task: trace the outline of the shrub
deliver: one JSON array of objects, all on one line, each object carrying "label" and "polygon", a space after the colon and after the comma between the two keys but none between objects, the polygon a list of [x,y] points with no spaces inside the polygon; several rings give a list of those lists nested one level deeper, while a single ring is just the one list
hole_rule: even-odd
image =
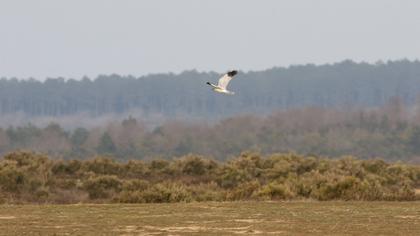
[{"label": "shrub", "polygon": [[279,182],[274,182],[269,184],[262,187],[257,194],[258,194],[258,196],[264,199],[271,200],[286,199],[290,199],[294,197],[296,195],[290,188],[287,184],[277,183]]},{"label": "shrub", "polygon": [[233,188],[237,186],[239,184],[250,180],[251,178],[244,170],[238,169],[231,166],[224,166],[220,171],[217,178],[217,181],[221,187],[226,188]]},{"label": "shrub", "polygon": [[188,191],[191,193],[191,196],[194,201],[200,201],[198,202],[207,201],[221,201],[226,200],[226,194],[225,190],[221,188],[215,182],[211,182],[209,183],[204,183],[193,185],[187,186]]},{"label": "shrub", "polygon": [[33,203],[122,202],[128,203],[157,202],[216,201],[298,199],[307,198],[319,200],[416,200],[415,188],[420,186],[420,170],[418,166],[399,163],[390,164],[379,160],[359,160],[349,157],[334,160],[300,156],[296,154],[276,154],[266,157],[253,153],[244,153],[226,163],[217,163],[199,156],[188,155],[174,161],[156,160],[148,162],[136,161],[120,163],[108,158],[98,158],[86,161],[73,161],[50,160],[40,154],[25,152],[8,153],[0,162],[0,201],[4,203],[35,202]]},{"label": "shrub", "polygon": [[151,174],[159,175],[163,176],[166,175],[170,175],[172,176],[175,172],[175,171],[170,164],[172,164],[168,161],[164,160],[152,160],[149,165],[149,169],[151,170]]},{"label": "shrub", "polygon": [[109,158],[101,157],[97,157],[94,159],[83,162],[83,167],[85,171],[90,171],[96,174],[107,175],[118,175],[123,173],[122,169],[120,164]]},{"label": "shrub", "polygon": [[144,198],[144,193],[141,191],[130,191],[122,190],[113,200],[113,202],[124,203],[145,203],[146,201]]},{"label": "shrub", "polygon": [[127,162],[128,163],[121,168],[123,169],[122,171],[125,177],[134,178],[138,178],[145,177],[151,174],[148,166],[143,161],[135,160],[131,160]]},{"label": "shrub", "polygon": [[0,186],[1,190],[6,192],[17,193],[22,190],[27,180],[24,173],[15,167],[13,166],[5,166],[7,167],[2,167],[0,170]]},{"label": "shrub", "polygon": [[318,190],[317,199],[322,200],[332,200],[336,199],[349,200],[361,200],[361,193],[359,188],[360,182],[356,177],[350,176],[343,177],[339,177],[333,178],[328,181],[324,182],[324,184],[320,186]]},{"label": "shrub", "polygon": [[129,180],[124,182],[122,186],[122,190],[129,191],[143,191],[149,187],[150,185],[151,184],[147,181],[145,180],[135,179],[133,180]]},{"label": "shrub", "polygon": [[214,161],[206,159],[202,157],[192,155],[188,155],[176,161],[176,164],[183,174],[191,175],[195,176],[208,174],[211,171],[217,168],[217,163]]},{"label": "shrub", "polygon": [[257,191],[258,191],[261,186],[259,182],[255,180],[253,181],[247,182],[240,184],[236,187],[229,191],[228,192],[226,198],[228,200],[248,200],[253,198],[257,198],[255,196]]},{"label": "shrub", "polygon": [[88,179],[84,184],[84,189],[88,192],[89,196],[90,199],[94,199],[109,198],[115,193],[120,191],[122,183],[121,182],[116,176],[98,176],[100,177],[96,177]]},{"label": "shrub", "polygon": [[51,169],[53,174],[58,175],[76,175],[76,174],[80,169],[82,165],[82,163],[78,160],[71,160],[69,161],[59,161],[53,164],[52,169]]},{"label": "shrub", "polygon": [[174,183],[172,184],[167,183],[165,184],[158,184],[154,185],[143,192],[142,195],[146,203],[160,203],[183,202],[190,202],[192,199],[191,195],[183,185]]},{"label": "shrub", "polygon": [[18,152],[14,152],[6,154],[3,158],[10,161],[15,161],[19,167],[24,166],[38,166],[44,164],[49,161],[48,157],[43,155],[32,152],[20,151],[16,151]]},{"label": "shrub", "polygon": [[362,167],[367,171],[374,174],[379,174],[386,170],[386,169],[388,166],[388,164],[382,160],[367,160],[362,163]]}]

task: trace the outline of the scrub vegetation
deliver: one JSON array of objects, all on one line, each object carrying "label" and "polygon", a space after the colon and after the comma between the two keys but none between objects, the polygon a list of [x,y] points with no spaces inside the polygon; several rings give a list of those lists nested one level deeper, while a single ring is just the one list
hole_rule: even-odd
[{"label": "scrub vegetation", "polygon": [[303,156],[291,153],[262,156],[261,154],[246,152],[226,162],[220,162],[196,155],[187,155],[170,161],[164,160],[118,162],[110,158],[98,157],[87,160],[53,160],[42,154],[26,152],[16,152],[5,155],[0,162],[0,202],[5,203],[162,203],[185,202],[261,200],[301,200],[306,199],[323,200],[367,200],[406,201],[417,200],[416,188],[420,186],[420,166],[398,163],[390,163],[380,160],[358,160],[350,156],[337,159],[329,159],[311,156]]}]

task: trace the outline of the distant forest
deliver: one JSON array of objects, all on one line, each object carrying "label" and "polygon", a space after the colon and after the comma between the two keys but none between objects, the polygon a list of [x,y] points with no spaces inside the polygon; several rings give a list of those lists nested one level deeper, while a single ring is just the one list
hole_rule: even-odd
[{"label": "distant forest", "polygon": [[178,74],[156,74],[140,77],[113,75],[101,75],[94,79],[86,77],[80,80],[59,78],[48,79],[43,82],[33,79],[20,80],[16,78],[0,78],[0,115],[22,113],[30,117],[41,116],[65,116],[83,113],[96,117],[111,113],[124,113],[134,110],[139,111],[143,114],[160,114],[165,117],[188,117],[221,118],[237,114],[252,113],[270,113],[275,110],[309,106],[324,107],[375,107],[384,105],[393,97],[400,97],[405,104],[414,105],[420,93],[420,62],[404,60],[373,64],[357,63],[348,60],[336,64],[291,66],[286,68],[279,67],[257,72],[240,72],[230,85],[230,89],[236,92],[235,96],[226,96],[213,93],[204,82],[208,81],[216,82],[220,75],[214,72],[202,73],[195,71],[188,71]]},{"label": "distant forest", "polygon": [[[161,158],[168,159],[194,153],[221,160],[226,160],[246,150],[251,150],[263,154],[281,152],[295,152],[307,155],[338,157],[344,155],[353,155],[363,158],[382,158],[390,160],[420,161],[420,113],[418,97],[420,93],[420,62],[404,60],[372,64],[345,61],[330,65],[306,65],[272,69],[259,72],[239,73],[231,83],[231,90],[237,92],[233,97],[212,92],[204,82],[209,81],[216,82],[221,74],[191,71],[178,74],[165,74],[151,75],[138,78],[114,75],[100,76],[94,80],[87,78],[81,80],[47,79],[44,83],[36,80],[0,79],[0,155],[17,150],[30,150],[45,153],[54,158],[83,159],[98,155],[108,155],[120,160]],[[12,125],[5,119],[19,120],[23,113],[28,122]],[[82,123],[94,116],[94,125],[87,127]],[[111,120],[96,122],[110,114],[117,114]],[[165,118],[151,126],[150,120],[157,121],[153,114]],[[64,124],[67,119],[74,123],[70,128]],[[35,122],[43,116],[44,124]]]}]

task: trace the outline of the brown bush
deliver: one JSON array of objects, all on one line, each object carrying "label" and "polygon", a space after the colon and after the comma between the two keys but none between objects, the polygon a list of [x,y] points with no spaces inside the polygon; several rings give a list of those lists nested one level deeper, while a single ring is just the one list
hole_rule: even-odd
[{"label": "brown bush", "polygon": [[148,162],[138,161],[118,162],[109,158],[99,158],[83,161],[75,161],[51,160],[41,154],[26,152],[17,152],[6,155],[0,162],[0,203],[32,202],[37,203],[120,202],[128,203],[214,201],[305,199],[328,200],[386,200],[395,201],[416,199],[415,191],[420,185],[420,166],[398,163],[391,164],[380,160],[358,160],[352,157],[346,157],[339,159],[331,159],[301,156],[294,153],[276,154],[264,157],[257,153],[245,152],[225,164],[206,159],[200,156],[190,155],[172,161],[164,160],[155,160]]},{"label": "brown bush", "polygon": [[86,181],[83,186],[85,191],[87,191],[89,195],[90,199],[111,198],[116,192],[120,192],[122,183],[120,179],[119,179],[115,176],[100,176],[98,177],[91,178]]}]

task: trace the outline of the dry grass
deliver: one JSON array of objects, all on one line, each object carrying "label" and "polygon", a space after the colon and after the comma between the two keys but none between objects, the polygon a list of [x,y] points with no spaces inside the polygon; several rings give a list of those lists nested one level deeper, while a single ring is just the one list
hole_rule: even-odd
[{"label": "dry grass", "polygon": [[420,235],[420,202],[320,202],[308,201],[306,202],[252,202],[165,204],[146,204],[66,205],[0,205],[0,235],[6,235],[257,235],[352,235]]}]

